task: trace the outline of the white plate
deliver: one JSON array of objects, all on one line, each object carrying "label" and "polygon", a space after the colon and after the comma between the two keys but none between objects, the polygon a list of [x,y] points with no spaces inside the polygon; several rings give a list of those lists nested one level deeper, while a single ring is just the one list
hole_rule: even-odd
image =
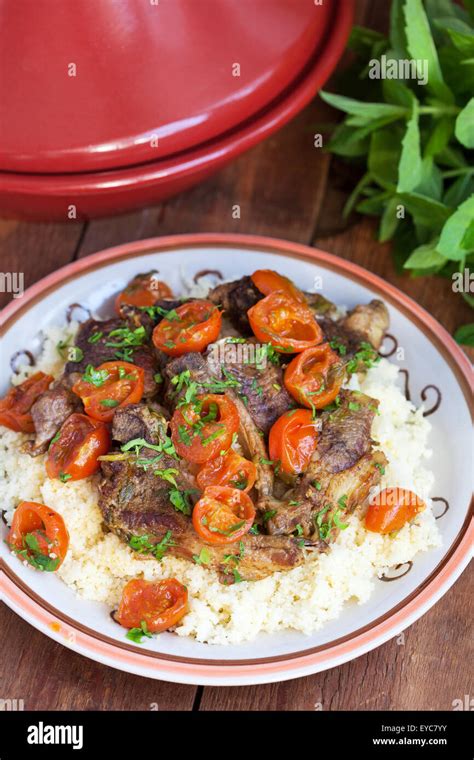
[{"label": "white plate", "polygon": [[[470,517],[472,455],[470,367],[465,357],[444,329],[412,300],[372,274],[332,255],[292,243],[264,238],[229,235],[192,235],[141,241],[105,251],[64,267],[30,288],[23,297],[8,305],[2,316],[2,359],[0,365],[0,391],[3,396],[10,382],[9,357],[21,347],[37,352],[41,343],[41,331],[52,325],[63,325],[68,305],[77,302],[105,316],[115,293],[124,287],[134,274],[156,268],[177,293],[183,290],[181,271],[191,277],[202,269],[219,269],[225,278],[239,277],[260,268],[271,268],[289,276],[303,289],[312,289],[315,283],[330,300],[349,307],[380,296],[389,306],[391,321],[390,331],[405,350],[405,359],[398,366],[409,369],[411,398],[418,405],[424,388],[434,383],[441,391],[441,404],[430,418],[434,428],[429,443],[434,450],[432,466],[437,478],[433,495],[446,499],[450,508],[438,522],[444,546],[418,555],[410,572],[395,583],[378,582],[370,600],[362,605],[348,605],[339,618],[310,636],[294,632],[260,636],[254,641],[239,645],[211,646],[171,634],[163,634],[138,647],[126,641],[104,605],[81,600],[54,575],[40,574],[18,562],[1,542],[2,595],[8,605],[35,627],[75,651],[109,665],[138,674],[176,682],[224,685],[259,683],[289,679],[332,667],[358,656],[398,634],[431,607],[454,582],[468,562],[472,548],[472,524]],[[437,393],[432,389],[427,391],[425,406],[429,408]]]}]

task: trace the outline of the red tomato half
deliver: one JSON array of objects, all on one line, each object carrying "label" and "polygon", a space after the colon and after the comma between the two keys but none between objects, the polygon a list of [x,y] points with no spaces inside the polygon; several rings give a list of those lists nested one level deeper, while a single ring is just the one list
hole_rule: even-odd
[{"label": "red tomato half", "polygon": [[69,543],[69,535],[62,517],[50,507],[34,502],[21,502],[15,510],[11,528],[7,538],[7,543],[18,555],[22,559],[27,561],[36,568],[46,571],[54,571],[60,566],[66,555]]},{"label": "red tomato half", "polygon": [[160,321],[153,331],[153,344],[167,355],[178,356],[188,352],[201,352],[212,342],[216,340],[220,333],[222,318],[221,312],[212,302],[204,300],[195,300],[181,305],[175,310],[173,318],[166,317]]},{"label": "red tomato half", "polygon": [[194,507],[192,518],[194,527],[199,536],[209,544],[224,545],[238,541],[249,531],[255,518],[255,508],[248,494],[238,489],[219,486],[213,486],[205,489],[204,494]]},{"label": "red tomato half", "polygon": [[426,507],[425,503],[412,491],[401,488],[395,487],[385,489],[371,499],[369,505],[365,520],[365,527],[370,531],[384,534],[388,534],[401,528],[408,522],[412,520],[419,512],[423,511]]},{"label": "red tomato half", "polygon": [[186,460],[198,464],[202,464],[215,457],[223,450],[229,448],[234,434],[239,428],[239,415],[235,405],[227,396],[216,394],[199,395],[194,401],[179,407],[175,410],[171,422],[171,436],[177,453]]},{"label": "red tomato half", "polygon": [[294,357],[286,369],[284,376],[284,384],[288,391],[300,404],[309,408],[321,409],[333,401],[340,391],[344,378],[344,367],[336,353],[330,348],[329,344],[325,343],[308,349]]},{"label": "red tomato half", "polygon": [[34,403],[48,388],[54,378],[41,372],[37,372],[19,385],[12,387],[4,398],[0,400],[0,424],[14,431],[30,433],[34,432],[34,425],[30,410]]},{"label": "red tomato half", "polygon": [[124,628],[139,628],[145,622],[149,633],[159,633],[177,624],[187,611],[188,595],[187,588],[174,578],[160,581],[148,581],[140,579],[134,579],[128,582],[124,588],[119,608],[114,617]]},{"label": "red tomato half", "polygon": [[144,370],[136,365],[127,362],[115,361],[103,363],[95,369],[88,370],[80,380],[75,383],[72,389],[82,400],[86,414],[94,419],[104,422],[112,421],[116,408],[139,402],[142,398],[144,386]]},{"label": "red tomato half", "polygon": [[251,275],[251,279],[258,290],[266,296],[275,291],[282,291],[295,300],[304,303],[306,300],[304,294],[298,289],[290,279],[272,270],[257,270]]},{"label": "red tomato half", "polygon": [[283,414],[273,425],[269,434],[269,454],[273,462],[279,461],[283,472],[291,475],[303,473],[308,466],[317,444],[317,427],[311,411],[304,409],[298,409]]},{"label": "red tomato half", "polygon": [[210,486],[228,486],[242,490],[246,492],[250,491],[254,484],[256,479],[256,468],[253,462],[249,461],[232,450],[227,453],[210,460],[204,464],[197,475],[196,480],[199,489],[203,490]]},{"label": "red tomato half", "polygon": [[297,301],[286,293],[282,291],[274,291],[257,303],[247,311],[251,327],[256,337],[263,342],[270,342],[277,351],[284,353],[298,353],[321,342],[322,338],[322,331],[315,319],[313,313],[307,304]]},{"label": "red tomato half", "polygon": [[98,470],[100,465],[98,458],[110,449],[110,436],[106,425],[82,414],[74,413],[68,417],[53,440],[48,451],[46,466],[47,475],[51,478],[59,478],[64,481],[69,480],[78,480],[90,476]]},{"label": "red tomato half", "polygon": [[159,280],[154,277],[154,271],[146,274],[139,274],[133,278],[124,290],[117,295],[115,302],[115,311],[121,316],[121,305],[131,305],[141,307],[153,306],[157,300],[161,299],[172,298],[173,294],[167,284]]}]

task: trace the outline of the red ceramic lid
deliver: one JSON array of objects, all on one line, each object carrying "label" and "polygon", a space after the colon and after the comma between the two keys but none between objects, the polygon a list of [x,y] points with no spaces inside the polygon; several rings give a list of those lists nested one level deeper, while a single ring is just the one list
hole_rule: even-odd
[{"label": "red ceramic lid", "polygon": [[81,2],[74,0],[24,0],[20,3],[0,0],[0,170],[19,172],[57,173],[89,171],[128,166],[169,156],[214,138],[261,111],[295,80],[324,41],[330,19],[330,1],[318,6],[313,0],[125,0]]}]

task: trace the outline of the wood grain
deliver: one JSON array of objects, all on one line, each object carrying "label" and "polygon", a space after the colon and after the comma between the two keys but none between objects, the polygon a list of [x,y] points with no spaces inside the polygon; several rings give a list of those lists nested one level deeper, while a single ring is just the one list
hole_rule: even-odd
[{"label": "wood grain", "polygon": [[[369,220],[356,217],[343,223],[340,211],[355,180],[354,173],[314,146],[314,135],[320,123],[328,121],[331,111],[318,99],[281,131],[240,158],[202,184],[158,206],[117,217],[83,223],[39,224],[0,221],[0,256],[2,272],[24,271],[26,286],[72,260],[113,245],[157,235],[202,231],[213,231],[263,234],[318,246],[370,269],[402,289],[427,309],[450,331],[471,317],[462,299],[451,291],[449,282],[440,278],[413,279],[395,274],[388,245],[377,243],[375,225]],[[469,584],[474,575],[471,567],[429,613],[405,632],[403,643],[396,639],[348,664],[308,678],[258,687],[196,689],[129,675],[87,660],[44,637],[4,606],[0,608],[0,647],[15,656],[0,658],[0,697],[24,699],[27,709],[123,710],[174,709],[232,710],[373,709],[452,709],[452,701],[470,692],[468,663],[473,660],[468,627],[473,602]],[[372,0],[358,0],[356,21],[380,28],[387,22],[388,3]],[[234,219],[231,212],[238,204],[241,218]],[[0,293],[0,306],[10,297]]]}]

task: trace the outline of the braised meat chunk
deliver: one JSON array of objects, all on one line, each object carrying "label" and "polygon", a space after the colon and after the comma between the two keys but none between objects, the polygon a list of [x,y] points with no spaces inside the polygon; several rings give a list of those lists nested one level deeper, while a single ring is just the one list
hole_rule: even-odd
[{"label": "braised meat chunk", "polygon": [[253,335],[247,315],[248,310],[264,297],[262,293],[258,290],[249,276],[245,276],[238,280],[220,285],[211,290],[207,298],[215,304],[222,306],[225,315],[239,332],[244,336]]},{"label": "braised meat chunk", "polygon": [[25,449],[32,457],[45,453],[50,442],[70,415],[83,409],[79,397],[71,391],[65,382],[61,378],[41,395],[33,405],[31,409],[31,413],[35,429],[35,442],[30,441],[25,445]]}]

